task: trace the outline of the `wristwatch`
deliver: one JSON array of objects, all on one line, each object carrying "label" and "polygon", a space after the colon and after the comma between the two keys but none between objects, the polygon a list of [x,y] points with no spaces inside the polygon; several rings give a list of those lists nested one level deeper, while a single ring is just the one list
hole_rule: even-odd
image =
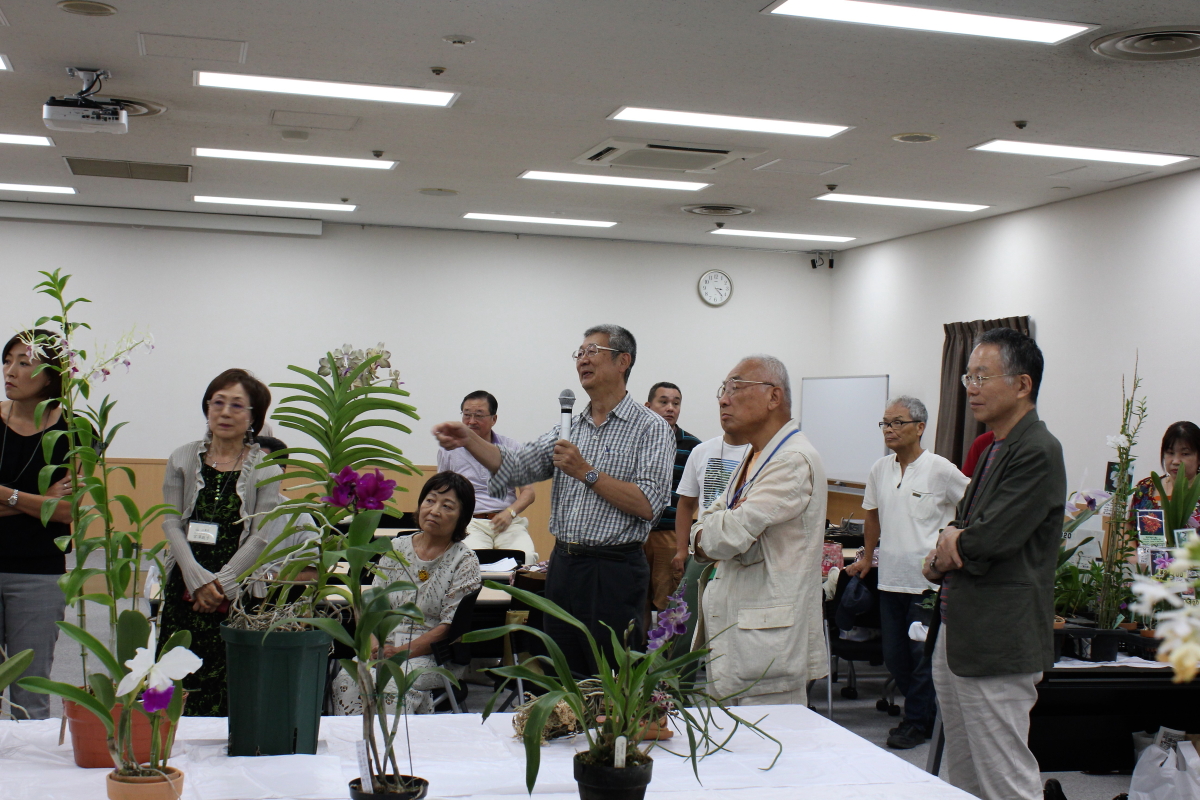
[{"label": "wristwatch", "polygon": [[13,507],[17,505],[20,493],[18,489],[13,489],[9,499],[6,501],[8,506]]},{"label": "wristwatch", "polygon": [[587,485],[589,487],[593,487],[599,478],[599,472],[593,469],[592,469],[584,474],[583,480]]}]

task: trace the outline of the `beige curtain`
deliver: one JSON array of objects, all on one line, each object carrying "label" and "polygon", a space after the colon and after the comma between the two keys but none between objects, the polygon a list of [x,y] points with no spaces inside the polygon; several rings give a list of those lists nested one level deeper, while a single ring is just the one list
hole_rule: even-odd
[{"label": "beige curtain", "polygon": [[934,452],[961,467],[967,453],[975,439],[984,432],[984,426],[976,422],[969,408],[966,390],[960,380],[966,370],[974,339],[984,331],[997,328],[1011,328],[1029,336],[1029,316],[944,324],[945,337],[942,357],[940,397]]}]

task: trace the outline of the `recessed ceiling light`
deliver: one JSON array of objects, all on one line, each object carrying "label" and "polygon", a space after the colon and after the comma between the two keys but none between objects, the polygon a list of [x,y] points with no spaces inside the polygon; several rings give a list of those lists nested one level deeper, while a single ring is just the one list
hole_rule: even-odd
[{"label": "recessed ceiling light", "polygon": [[16,144],[42,146],[54,146],[53,142],[49,137],[39,136],[8,134],[0,134],[0,144]]},{"label": "recessed ceiling light", "polygon": [[193,201],[203,203],[288,208],[351,212],[357,209],[357,205],[275,200],[204,196],[194,196]]},{"label": "recessed ceiling light", "polygon": [[447,107],[456,99],[458,93],[389,86],[360,84],[200,71],[195,71],[194,78],[196,85],[200,86],[349,99],[353,99]]},{"label": "recessed ceiling light", "polygon": [[911,133],[904,133],[893,135],[891,138],[896,141],[904,143],[926,143],[934,141],[939,138],[937,134],[927,133],[913,132]]},{"label": "recessed ceiling light", "polygon": [[856,237],[846,237],[823,235],[779,232],[740,230],[725,228],[720,228],[709,233],[720,235],[744,236],[753,237],[806,240],[836,242],[845,242],[852,241]]},{"label": "recessed ceiling light", "polygon": [[543,180],[632,187],[681,190],[693,191],[702,189],[712,185],[707,183],[666,180],[631,178],[571,173],[551,172],[530,170],[523,173],[520,177],[526,179]]},{"label": "recessed ceiling light", "polygon": [[274,162],[376,169],[391,169],[397,164],[393,161],[318,156],[283,153],[260,152],[195,147],[193,151],[195,156]]},{"label": "recessed ceiling light", "polygon": [[70,187],[30,185],[0,183],[0,191],[40,193],[72,194],[76,193],[75,189]]},{"label": "recessed ceiling light", "polygon": [[424,188],[419,190],[419,193],[427,196],[448,197],[457,195],[459,191],[455,190],[442,188]]},{"label": "recessed ceiling light", "polygon": [[1015,18],[856,0],[782,0],[765,9],[765,13],[945,33],[961,34],[1028,41],[1049,44],[1056,44],[1095,27],[1091,25]]},{"label": "recessed ceiling light", "polygon": [[457,47],[463,47],[473,43],[476,41],[473,37],[461,34],[452,34],[442,37],[443,41]]},{"label": "recessed ceiling light", "polygon": [[8,71],[12,70],[12,66],[10,61],[4,54],[0,54],[0,71]]},{"label": "recessed ceiling light", "polygon": [[973,212],[989,208],[987,205],[968,204],[934,201],[857,195],[838,193],[829,193],[813,198],[819,200],[864,204],[967,212]]},{"label": "recessed ceiling light", "polygon": [[538,217],[494,214],[470,212],[463,215],[467,219],[503,221],[529,223],[609,228],[616,225],[617,222]]},{"label": "recessed ceiling light", "polygon": [[848,130],[849,126],[843,126],[769,119],[633,107],[623,107],[609,117],[614,120],[646,122],[710,128],[821,137],[831,137]]},{"label": "recessed ceiling light", "polygon": [[970,149],[982,151],[1026,155],[1157,166],[1166,166],[1188,160],[1195,156],[1163,154],[1026,142],[997,139]]},{"label": "recessed ceiling light", "polygon": [[97,17],[111,16],[117,13],[117,9],[108,4],[91,0],[61,0],[56,5],[62,10],[69,13],[86,16]]}]

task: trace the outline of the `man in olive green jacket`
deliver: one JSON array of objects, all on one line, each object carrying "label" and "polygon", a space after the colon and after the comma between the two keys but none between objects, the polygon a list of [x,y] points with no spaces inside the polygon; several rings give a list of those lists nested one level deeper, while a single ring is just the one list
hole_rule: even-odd
[{"label": "man in olive green jacket", "polygon": [[1038,418],[1035,405],[1043,369],[1042,353],[1031,338],[1010,329],[995,329],[979,336],[964,378],[973,415],[993,431],[997,440],[981,458],[957,512],[957,519],[944,529],[925,566],[926,578],[943,584],[940,596],[942,626],[934,649],[933,676],[945,730],[947,775],[951,784],[986,800],[1041,800],[1043,794],[1037,762],[1028,747],[1029,713],[1037,698],[1035,685],[1053,664],[1053,586],[1057,552],[1061,541],[1066,481],[1061,445]]}]

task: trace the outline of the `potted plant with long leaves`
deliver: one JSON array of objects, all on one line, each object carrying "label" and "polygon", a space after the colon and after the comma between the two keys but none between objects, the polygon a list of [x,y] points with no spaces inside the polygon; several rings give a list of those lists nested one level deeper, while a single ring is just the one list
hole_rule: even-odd
[{"label": "potted plant with long leaves", "polygon": [[[397,372],[382,376],[378,370],[391,367],[382,344],[377,348],[356,351],[349,345],[322,358],[317,371],[291,366],[307,382],[271,384],[295,393],[284,398],[271,419],[310,438],[312,445],[291,447],[272,453],[263,463],[277,464],[287,472],[270,480],[300,479],[290,490],[306,494],[282,503],[271,515],[287,517],[289,523],[247,575],[272,567],[267,599],[256,613],[236,613],[222,629],[230,657],[230,720],[232,753],[239,707],[235,699],[245,693],[238,681],[269,691],[268,682],[280,683],[264,664],[234,669],[235,647],[253,649],[281,635],[330,636],[353,651],[355,658],[340,661],[357,685],[363,702],[363,745],[370,773],[351,786],[352,795],[419,796],[422,781],[401,774],[394,746],[401,714],[386,714],[385,694],[403,698],[424,670],[406,669],[407,651],[386,659],[374,658],[375,643],[384,641],[406,619],[422,620],[419,609],[411,603],[392,609],[389,594],[416,588],[405,581],[363,588],[363,578],[381,574],[373,564],[384,553],[400,561],[388,538],[374,537],[383,513],[399,514],[387,505],[397,487],[381,470],[414,475],[415,469],[398,446],[362,434],[371,427],[411,432],[397,417],[418,418],[414,407],[400,400],[409,394],[400,387]],[[297,531],[310,534],[304,541],[288,543]],[[318,692],[313,745],[320,706]]]},{"label": "potted plant with long leaves", "polygon": [[[504,591],[528,606],[566,622],[586,635],[598,676],[580,681],[573,675],[559,646],[544,632],[525,625],[512,624],[465,634],[463,642],[485,641],[518,631],[540,638],[548,655],[536,656],[519,665],[495,668],[491,671],[505,679],[485,707],[484,717],[489,716],[510,681],[520,679],[541,688],[545,692],[523,710],[524,723],[522,735],[526,754],[526,786],[531,794],[538,776],[545,724],[563,703],[574,718],[574,729],[586,737],[587,750],[574,755],[574,773],[584,800],[611,798],[641,799],[652,776],[652,750],[657,747],[690,760],[698,781],[700,759],[725,747],[741,726],[777,744],[776,756],[765,769],[773,767],[783,749],[779,741],[735,712],[727,704],[738,695],[714,696],[693,678],[691,667],[707,656],[710,650],[700,649],[671,658],[671,640],[684,634],[689,616],[682,585],[670,598],[668,608],[661,613],[644,653],[630,646],[631,627],[620,636],[610,628],[611,649],[600,647],[587,627],[556,604],[536,594],[488,580],[487,587]],[[673,723],[686,734],[687,748],[676,753],[663,744],[666,725]],[[731,721],[727,731],[718,722]]]},{"label": "potted plant with long leaves", "polygon": [[1160,504],[1163,511],[1165,532],[1168,547],[1183,547],[1187,543],[1183,540],[1195,534],[1192,523],[1200,498],[1200,475],[1190,480],[1186,476],[1185,467],[1181,463],[1174,478],[1171,493],[1166,492],[1162,478],[1157,472],[1151,472],[1151,478],[1160,498]]},{"label": "potted plant with long leaves", "polygon": [[[161,503],[142,510],[131,496],[113,491],[114,478],[121,475],[135,489],[137,476],[129,466],[110,464],[108,452],[124,422],[113,422],[115,403],[108,395],[93,405],[90,400],[94,384],[103,383],[120,367],[129,368],[134,354],[154,350],[150,335],[133,331],[124,334],[113,346],[98,349],[91,358],[78,339],[91,325],[71,317],[75,307],[91,302],[85,297],[71,297],[66,293],[71,276],[56,270],[39,272],[43,279],[33,289],[56,303],[56,313],[39,318],[26,345],[42,361],[39,368],[59,372],[63,396],[40,403],[35,413],[38,425],[53,403],[58,403],[65,428],[49,430],[42,437],[43,458],[47,464],[38,475],[40,493],[45,494],[54,474],[65,468],[73,480],[69,498],[73,532],[56,540],[60,548],[74,552],[74,564],[58,581],[67,603],[75,607],[81,629],[87,629],[88,602],[106,607],[108,621],[108,648],[116,648],[117,624],[121,604],[137,609],[146,565],[157,557],[166,542],[144,548],[144,535],[171,507]],[[64,698],[64,712],[70,724],[75,761],[81,767],[113,767],[102,729],[90,711],[70,698]],[[136,753],[144,760],[150,756],[151,730],[145,719],[135,715],[133,740]],[[88,646],[80,645],[83,676],[91,675]],[[42,508],[42,520],[45,525],[55,510],[56,499],[47,499]],[[67,440],[62,463],[54,463],[54,454],[62,438]],[[99,551],[103,556],[103,567],[88,566],[89,556]],[[102,578],[103,591],[95,591],[88,585]]]},{"label": "potted plant with long leaves", "polygon": [[[31,648],[15,653],[11,656],[6,655],[3,648],[0,648],[0,719],[7,717],[12,718],[11,711],[5,711],[4,707],[5,703],[3,696],[4,689],[16,681],[32,662],[34,658],[34,652]],[[7,705],[14,708],[24,709],[10,700]]]},{"label": "potted plant with long leaves", "polygon": [[[74,702],[96,716],[105,728],[107,749],[116,768],[107,776],[107,792],[111,800],[131,797],[175,800],[182,792],[183,772],[167,764],[185,699],[181,680],[201,666],[201,659],[189,650],[192,635],[187,631],[178,631],[158,650],[155,628],[139,610],[124,610],[117,616],[115,652],[81,627],[61,620],[57,625],[94,655],[107,672],[90,674],[87,689],[39,677],[22,678],[17,682],[23,689],[55,695]],[[149,754],[145,758],[135,751],[134,720],[141,717],[150,728]]]}]

